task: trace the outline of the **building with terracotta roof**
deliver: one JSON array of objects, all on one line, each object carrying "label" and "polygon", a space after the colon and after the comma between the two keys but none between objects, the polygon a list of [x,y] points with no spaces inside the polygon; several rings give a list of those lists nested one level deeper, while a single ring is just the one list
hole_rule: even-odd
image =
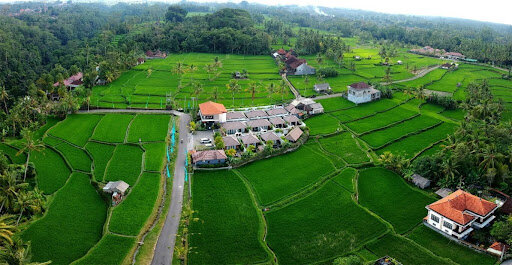
[{"label": "building with terracotta roof", "polygon": [[347,97],[348,100],[358,104],[364,103],[380,99],[381,95],[381,93],[379,90],[375,89],[371,86],[365,82],[357,82],[359,83],[354,83],[348,86]]},{"label": "building with terracotta roof", "polygon": [[223,164],[226,162],[227,158],[226,154],[225,154],[224,150],[207,150],[203,151],[196,151],[191,154],[192,162],[193,164],[198,165],[206,165],[210,164],[212,165],[219,164]]},{"label": "building with terracotta roof", "polygon": [[500,257],[504,256],[507,251],[509,248],[509,246],[503,243],[499,242],[495,242],[486,250],[490,253]]},{"label": "building with terracotta roof", "polygon": [[227,111],[223,104],[217,103],[210,101],[207,102],[199,104],[199,111],[198,115],[200,116],[202,122],[206,124],[208,126],[206,127],[210,127],[215,123],[222,123],[226,122],[226,115]]},{"label": "building with terracotta roof", "polygon": [[[83,73],[81,72],[79,72],[74,75],[71,76],[63,81],[64,84],[63,84],[68,90],[72,90],[77,87],[83,84]],[[52,85],[55,87],[59,86],[60,84],[61,83],[57,82]]]},{"label": "building with terracotta roof", "polygon": [[475,228],[477,229],[482,228],[490,224],[491,221],[495,219],[494,213],[498,207],[495,203],[486,200],[471,194],[462,190],[458,190],[453,193],[427,206],[428,214],[426,220],[432,227],[458,239],[465,239]]}]

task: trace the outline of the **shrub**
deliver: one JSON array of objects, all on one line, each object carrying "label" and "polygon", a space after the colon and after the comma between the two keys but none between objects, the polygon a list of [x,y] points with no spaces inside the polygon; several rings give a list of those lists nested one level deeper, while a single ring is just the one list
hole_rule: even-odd
[{"label": "shrub", "polygon": [[317,70],[317,74],[322,76],[326,78],[331,77],[337,77],[339,73],[338,72],[335,68],[331,67],[326,67],[328,68],[321,68]]}]

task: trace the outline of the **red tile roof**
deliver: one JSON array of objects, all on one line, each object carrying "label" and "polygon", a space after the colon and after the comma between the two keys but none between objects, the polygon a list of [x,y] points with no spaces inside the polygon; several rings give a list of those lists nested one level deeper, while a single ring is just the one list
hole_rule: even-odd
[{"label": "red tile roof", "polygon": [[217,103],[210,101],[207,102],[199,104],[199,108],[202,115],[214,115],[223,113],[227,113],[227,111],[223,104]]},{"label": "red tile roof", "polygon": [[503,243],[499,242],[494,242],[489,248],[496,250],[501,252],[505,250],[506,251],[508,250],[509,246]]},{"label": "red tile roof", "polygon": [[286,53],[286,51],[285,50],[281,48],[282,49],[280,49],[276,52],[280,55],[285,55]]},{"label": "red tile roof", "polygon": [[365,89],[370,88],[370,84],[369,86],[366,82],[357,82],[359,83],[354,83],[349,86],[355,89]]},{"label": "red tile roof", "polygon": [[477,214],[481,216],[485,216],[498,207],[496,204],[480,198],[476,196],[466,192],[462,190],[458,190],[451,194],[446,197],[435,202],[427,206],[430,209],[442,215],[447,218],[456,222],[462,225],[466,224],[473,220],[476,217],[464,211],[469,211],[473,213]]},{"label": "red tile roof", "polygon": [[[68,78],[64,80],[64,86],[66,86],[66,87],[72,84],[74,85],[78,85],[82,84],[81,80],[83,77],[83,73],[81,72],[76,73],[78,74],[73,75]],[[59,82],[57,82],[53,84],[54,87],[59,86]],[[81,82],[76,82],[76,81],[80,81]]]}]

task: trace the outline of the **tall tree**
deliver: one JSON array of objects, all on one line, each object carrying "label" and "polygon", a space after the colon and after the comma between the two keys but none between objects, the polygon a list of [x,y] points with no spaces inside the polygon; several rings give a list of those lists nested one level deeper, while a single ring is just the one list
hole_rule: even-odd
[{"label": "tall tree", "polygon": [[23,182],[24,180],[25,182],[27,173],[30,156],[31,152],[40,151],[45,148],[41,141],[35,138],[34,134],[31,130],[27,129],[23,129],[22,132],[23,139],[22,144],[23,144],[22,148],[18,151],[16,155],[18,156],[26,152],[27,154],[27,159],[25,165],[24,175]]}]

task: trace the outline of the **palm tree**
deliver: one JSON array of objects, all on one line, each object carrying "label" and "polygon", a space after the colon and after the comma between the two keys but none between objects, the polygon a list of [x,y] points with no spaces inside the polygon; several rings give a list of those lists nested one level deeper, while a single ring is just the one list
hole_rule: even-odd
[{"label": "palm tree", "polygon": [[212,96],[215,102],[217,102],[219,94],[219,90],[218,87],[214,87],[213,89]]},{"label": "palm tree", "polygon": [[147,71],[147,76],[145,77],[149,78],[151,75],[153,71],[151,68],[148,68]]},{"label": "palm tree", "polygon": [[217,55],[214,59],[214,65],[217,67],[222,68],[222,63],[218,56]]},{"label": "palm tree", "polygon": [[186,72],[185,67],[183,62],[177,62],[174,67],[173,66],[172,72],[178,75],[182,75]]},{"label": "palm tree", "polygon": [[5,242],[12,246],[13,241],[12,237],[17,229],[12,223],[12,215],[3,215],[1,216],[0,217],[0,242]]},{"label": "palm tree", "polygon": [[27,153],[27,158],[25,166],[23,182],[24,181],[26,180],[27,170],[31,152],[36,151],[41,151],[44,147],[40,140],[34,138],[34,133],[28,129],[23,129],[21,134],[22,134],[24,141],[21,143],[23,143],[23,147],[17,152],[17,156],[25,152]]},{"label": "palm tree", "polygon": [[7,91],[4,86],[1,86],[0,89],[0,100],[2,100],[6,114],[10,113],[8,111],[6,100],[7,101],[9,98],[9,96]]},{"label": "palm tree", "polygon": [[30,262],[31,258],[30,243],[25,243],[20,240],[22,239],[17,239],[12,242],[14,244],[6,245],[4,250],[0,254],[0,260],[2,264],[13,265],[46,265],[51,263],[51,261],[42,263],[36,262]]},{"label": "palm tree", "polygon": [[254,101],[256,90],[258,89],[259,85],[259,84],[255,82],[251,82],[250,84],[249,82],[249,91],[251,92],[252,104],[253,105],[254,105]]},{"label": "palm tree", "polygon": [[24,213],[31,210],[34,203],[33,197],[31,192],[22,191],[18,194],[17,199],[15,203],[14,212],[19,212],[19,216],[16,222],[16,226],[18,225]]},{"label": "palm tree", "polygon": [[315,59],[316,59],[317,62],[320,66],[323,62],[323,58],[321,54],[319,53],[318,53]]},{"label": "palm tree", "polygon": [[202,84],[198,82],[194,82],[193,84],[192,82],[193,91],[193,95],[197,97],[197,101],[199,101],[199,95],[202,93],[203,89]]},{"label": "palm tree", "polygon": [[17,199],[19,192],[26,189],[29,185],[29,183],[19,183],[16,173],[12,171],[8,171],[5,175],[0,175],[0,199],[2,202],[0,208],[0,213],[2,213],[4,208],[8,209],[12,209]]},{"label": "palm tree", "polygon": [[232,95],[233,102],[233,106],[235,105],[234,103],[234,99],[235,95],[240,89],[240,85],[239,85],[237,80],[233,79],[227,84],[226,85],[229,91],[231,91]]},{"label": "palm tree", "polygon": [[308,75],[305,75],[304,80],[305,87],[304,88],[304,96],[306,96],[306,90],[310,81],[309,82],[309,78]]},{"label": "palm tree", "polygon": [[497,152],[494,146],[495,145],[488,145],[482,151],[481,155],[482,159],[483,159],[479,165],[483,170],[488,171],[491,169],[496,169],[501,162],[502,158],[503,158],[503,154]]},{"label": "palm tree", "polygon": [[280,89],[280,93],[282,97],[282,101],[284,101],[284,95],[286,91],[287,83],[283,80],[281,80],[280,83],[279,87]]},{"label": "palm tree", "polygon": [[272,83],[274,82],[270,83],[267,87],[268,96],[271,100],[272,103],[272,97],[275,92],[275,90],[276,88],[274,83]]}]

